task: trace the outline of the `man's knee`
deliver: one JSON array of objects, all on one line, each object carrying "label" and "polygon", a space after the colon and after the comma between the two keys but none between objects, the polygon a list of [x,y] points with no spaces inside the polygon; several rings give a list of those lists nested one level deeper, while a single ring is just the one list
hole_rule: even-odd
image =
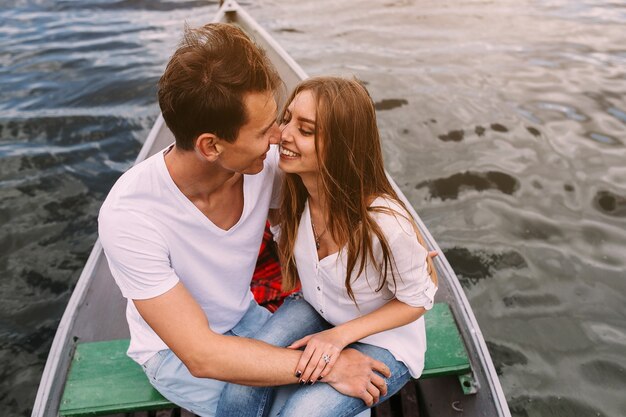
[{"label": "man's knee", "polygon": [[178,405],[195,413],[196,415],[210,417],[215,416],[215,411],[217,407],[217,403],[225,384],[224,382],[206,378],[197,378],[190,374],[187,368],[173,352],[169,351],[162,351],[161,360],[154,364],[156,371],[146,371],[151,383],[165,398]]}]

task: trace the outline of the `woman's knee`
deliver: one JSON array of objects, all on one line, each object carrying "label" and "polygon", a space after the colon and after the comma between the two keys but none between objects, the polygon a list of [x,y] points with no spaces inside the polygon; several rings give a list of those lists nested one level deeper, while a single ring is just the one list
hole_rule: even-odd
[{"label": "woman's knee", "polygon": [[220,396],[217,408],[217,416],[257,416],[262,415],[268,403],[271,399],[272,393],[272,388],[266,387],[253,387],[234,384],[227,384]]},{"label": "woman's knee", "polygon": [[361,399],[351,397],[341,394],[329,385],[324,383],[318,383],[312,386],[303,386],[287,400],[280,414],[280,417],[346,417],[355,415],[367,408]]}]

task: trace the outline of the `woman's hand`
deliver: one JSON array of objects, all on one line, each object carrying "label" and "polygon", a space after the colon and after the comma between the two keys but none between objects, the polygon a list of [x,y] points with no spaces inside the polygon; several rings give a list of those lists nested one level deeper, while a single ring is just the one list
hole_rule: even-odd
[{"label": "woman's hand", "polygon": [[298,349],[306,345],[296,369],[296,375],[300,374],[300,383],[307,383],[311,385],[329,374],[340,354],[347,344],[340,335],[339,327],[309,335],[292,343],[288,348],[293,349]]}]

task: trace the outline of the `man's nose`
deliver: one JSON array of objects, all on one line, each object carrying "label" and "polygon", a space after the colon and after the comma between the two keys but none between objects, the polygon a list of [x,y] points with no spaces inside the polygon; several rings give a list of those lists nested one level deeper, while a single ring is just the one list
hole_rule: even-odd
[{"label": "man's nose", "polygon": [[270,144],[278,144],[281,140],[281,130],[276,122],[271,128],[270,140]]}]

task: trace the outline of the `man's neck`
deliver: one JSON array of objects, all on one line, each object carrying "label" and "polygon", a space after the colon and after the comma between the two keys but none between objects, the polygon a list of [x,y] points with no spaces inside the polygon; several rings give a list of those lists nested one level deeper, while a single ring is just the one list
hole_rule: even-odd
[{"label": "man's neck", "polygon": [[213,164],[202,159],[193,151],[183,151],[174,146],[165,156],[165,164],[172,179],[176,185],[185,196],[192,201],[202,200],[206,200],[210,199],[211,195],[229,185],[237,183],[241,176],[241,174],[226,170],[218,164]]}]

